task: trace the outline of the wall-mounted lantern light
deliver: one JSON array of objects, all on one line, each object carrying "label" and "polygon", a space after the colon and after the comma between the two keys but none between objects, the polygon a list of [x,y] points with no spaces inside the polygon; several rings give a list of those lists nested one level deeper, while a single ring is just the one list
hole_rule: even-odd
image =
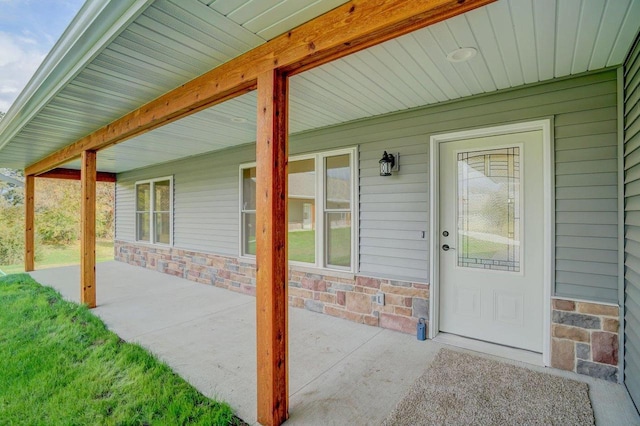
[{"label": "wall-mounted lantern light", "polygon": [[388,154],[385,150],[382,158],[379,162],[380,168],[380,176],[391,176],[393,171],[398,171],[399,165],[399,153],[394,154]]}]

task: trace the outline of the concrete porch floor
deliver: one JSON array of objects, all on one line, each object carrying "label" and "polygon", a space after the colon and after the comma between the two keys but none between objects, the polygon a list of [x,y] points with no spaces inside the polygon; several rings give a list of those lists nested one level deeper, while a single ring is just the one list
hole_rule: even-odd
[{"label": "concrete porch floor", "polygon": [[[97,264],[97,307],[93,311],[116,333],[125,340],[138,343],[154,353],[205,395],[228,402],[239,417],[251,424],[256,423],[256,355],[255,298],[115,261]],[[289,326],[290,368],[290,418],[286,424],[359,425],[380,424],[421,374],[439,350],[447,345],[432,341],[420,342],[410,335],[355,323],[300,309],[290,308]],[[597,425],[640,425],[640,419],[623,386],[566,372],[500,359],[515,364],[588,382]],[[39,270],[31,273],[32,277],[41,283],[56,288],[67,300],[79,302],[79,266]]]}]

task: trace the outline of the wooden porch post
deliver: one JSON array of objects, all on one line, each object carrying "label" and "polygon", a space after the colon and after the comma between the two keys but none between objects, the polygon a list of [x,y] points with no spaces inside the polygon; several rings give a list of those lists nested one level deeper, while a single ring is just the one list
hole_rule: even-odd
[{"label": "wooden porch post", "polygon": [[264,425],[281,425],[288,417],[288,273],[287,250],[287,196],[288,130],[288,78],[276,70],[263,72],[258,78],[258,105],[256,154],[257,166],[256,204],[257,292],[256,296],[257,318],[257,421]]},{"label": "wooden porch post", "polygon": [[81,158],[81,192],[82,196],[81,207],[81,303],[87,304],[90,308],[96,307],[95,242],[96,194],[96,151],[83,151]]},{"label": "wooden porch post", "polygon": [[26,273],[35,269],[34,257],[35,241],[35,228],[34,224],[35,220],[35,201],[34,197],[35,193],[35,175],[27,175],[25,181],[25,256],[24,260]]}]

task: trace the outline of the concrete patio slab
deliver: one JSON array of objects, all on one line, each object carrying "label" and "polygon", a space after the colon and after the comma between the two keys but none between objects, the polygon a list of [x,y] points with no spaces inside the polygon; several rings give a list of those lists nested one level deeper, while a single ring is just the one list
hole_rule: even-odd
[{"label": "concrete patio slab", "polygon": [[[139,343],[155,354],[207,396],[227,401],[241,418],[249,423],[256,422],[256,356],[255,301],[253,297],[193,282],[118,262],[105,262],[97,265],[97,307],[92,311],[125,340]],[[440,348],[450,346],[434,341],[419,342],[414,336],[354,323],[305,310],[290,308],[290,418],[286,424],[323,425],[365,425],[381,423],[431,361]],[[610,425],[640,425],[640,419],[623,386],[557,370],[500,359],[516,364],[589,383],[597,424]],[[55,288],[68,300],[77,302],[79,298],[79,266],[34,271],[31,275],[38,281]]]}]

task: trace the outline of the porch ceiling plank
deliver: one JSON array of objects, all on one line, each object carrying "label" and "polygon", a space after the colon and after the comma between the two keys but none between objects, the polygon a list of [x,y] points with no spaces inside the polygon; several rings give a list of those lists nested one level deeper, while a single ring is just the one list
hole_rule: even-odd
[{"label": "porch ceiling plank", "polygon": [[555,77],[555,59],[556,33],[556,7],[551,7],[545,2],[533,2],[533,13],[535,25],[535,38],[539,76],[539,80],[546,80]]},{"label": "porch ceiling plank", "polygon": [[81,295],[80,300],[90,308],[96,307],[96,291],[95,252],[96,232],[95,234],[96,210],[96,163],[97,155],[96,151],[84,151],[81,156],[81,236]]},{"label": "porch ceiling plank", "polygon": [[264,425],[279,425],[288,418],[288,272],[287,251],[287,204],[288,120],[287,116],[288,78],[274,69],[258,76],[258,127],[256,148],[257,170],[256,193],[256,310],[257,336],[257,421]]},{"label": "porch ceiling plank", "polygon": [[497,89],[504,89],[510,87],[509,77],[504,62],[501,57],[498,38],[493,28],[490,15],[486,10],[479,10],[467,16],[469,26],[477,41],[479,48],[483,53],[483,57]]},{"label": "porch ceiling plank", "polygon": [[604,10],[607,5],[603,2],[585,2],[583,5],[581,20],[575,45],[571,73],[579,73],[579,70],[589,69],[589,64],[593,56],[595,44],[597,39],[598,31],[603,19]]},{"label": "porch ceiling plank", "polygon": [[85,150],[100,150],[151,130],[201,110],[243,94],[255,89],[257,76],[278,67],[286,74],[293,75],[427,26],[491,3],[496,0],[436,0],[417,2],[410,2],[403,0],[353,0],[278,37],[198,77],[148,103],[68,146],[27,167],[26,174],[39,174],[77,157]]},{"label": "porch ceiling plank", "polygon": [[514,26],[520,29],[520,35],[516,39],[518,48],[519,56],[522,67],[523,78],[525,85],[539,81],[538,68],[538,60],[537,55],[531,52],[536,52],[536,36],[533,19],[529,19],[533,14],[533,5],[529,2],[510,2],[511,16]]},{"label": "porch ceiling plank", "polygon": [[575,6],[567,2],[558,2],[557,8],[558,12],[558,20],[565,24],[557,27],[556,60],[555,75],[566,75],[570,74],[572,68],[578,31],[579,30],[581,13],[576,10]]},{"label": "porch ceiling plank", "polygon": [[637,23],[637,17],[640,16],[640,2],[636,1],[632,1],[628,9],[627,16],[630,18],[625,18],[620,25],[618,34],[607,62],[607,66],[615,65],[617,61],[614,58],[624,57],[636,36],[638,31],[637,25],[630,25],[631,22]]}]

